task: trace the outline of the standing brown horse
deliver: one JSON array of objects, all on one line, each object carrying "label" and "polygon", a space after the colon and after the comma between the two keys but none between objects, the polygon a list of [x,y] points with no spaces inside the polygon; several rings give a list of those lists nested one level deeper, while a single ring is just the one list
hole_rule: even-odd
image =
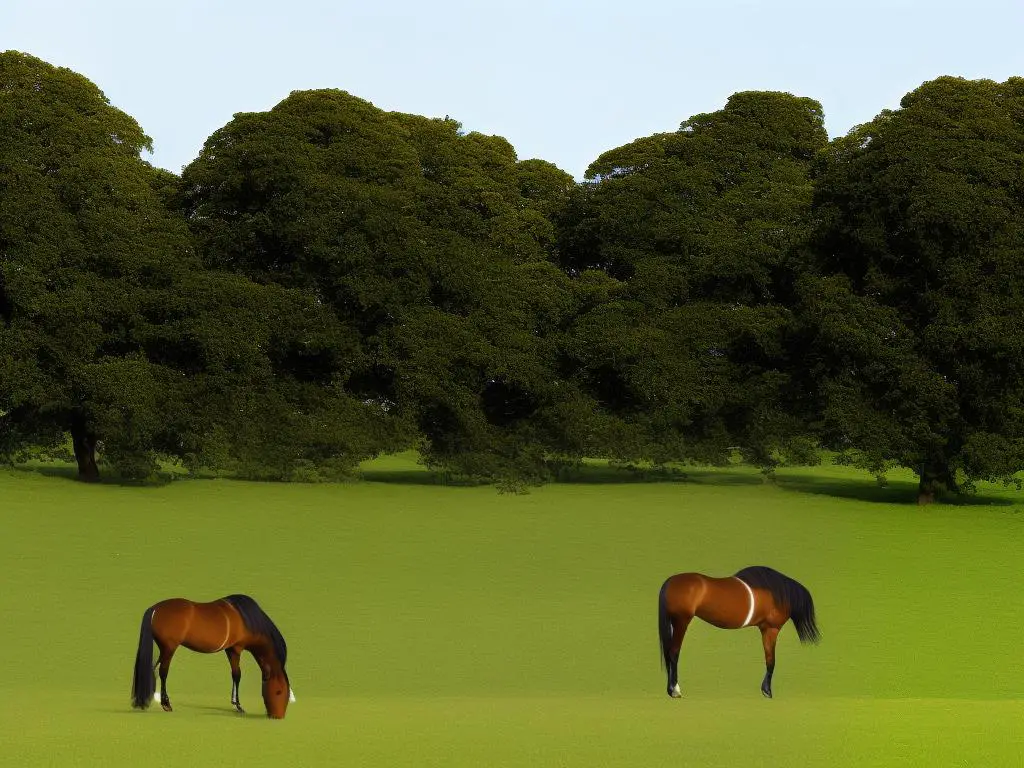
[{"label": "standing brown horse", "polygon": [[771,681],[775,666],[775,649],[778,633],[787,620],[792,619],[802,643],[817,643],[821,637],[816,623],[814,603],[809,591],[797,581],[768,567],[754,566],[745,568],[731,577],[717,578],[695,573],[683,573],[672,576],[665,581],[660,590],[658,608],[659,633],[664,663],[668,677],[667,689],[669,697],[680,698],[681,693],[678,681],[678,659],[685,632],[692,618],[696,616],[717,627],[728,629],[756,626],[760,629],[765,656],[766,672],[760,688],[764,696],[772,699]]},{"label": "standing brown horse", "polygon": [[164,600],[147,609],[143,614],[132,688],[132,703],[135,708],[146,709],[157,696],[153,658],[153,642],[158,646],[161,687],[159,699],[165,712],[172,710],[167,688],[167,676],[172,657],[179,646],[203,653],[225,652],[230,662],[232,679],[231,702],[239,713],[244,713],[239,701],[240,667],[241,652],[248,649],[262,670],[262,692],[267,714],[270,718],[283,718],[290,700],[294,700],[286,671],[287,645],[276,625],[250,596],[236,594],[208,603],[198,603],[182,598]]}]

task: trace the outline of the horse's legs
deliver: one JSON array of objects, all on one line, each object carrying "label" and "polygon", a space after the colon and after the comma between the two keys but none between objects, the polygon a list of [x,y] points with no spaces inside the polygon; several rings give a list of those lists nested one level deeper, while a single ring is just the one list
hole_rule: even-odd
[{"label": "horse's legs", "polygon": [[235,647],[230,647],[225,650],[231,666],[232,685],[231,702],[239,713],[244,713],[244,709],[240,706],[239,692],[239,688],[241,676],[240,661],[241,653]]},{"label": "horse's legs", "polygon": [[765,655],[766,672],[761,686],[761,690],[764,696],[768,698],[772,698],[771,682],[775,666],[775,651],[777,638],[779,631],[779,627],[767,626],[761,626],[762,641]]},{"label": "horse's legs", "polygon": [[160,690],[160,700],[162,708],[166,711],[172,711],[172,708],[167,689],[167,677],[171,660],[177,647],[176,645],[166,645],[158,641],[158,646],[160,651],[159,662]]},{"label": "horse's legs", "polygon": [[688,625],[692,619],[691,615],[673,617],[673,632],[670,647],[670,660],[667,665],[668,679],[668,695],[674,698],[681,698],[681,692],[678,680],[678,663],[681,647]]}]

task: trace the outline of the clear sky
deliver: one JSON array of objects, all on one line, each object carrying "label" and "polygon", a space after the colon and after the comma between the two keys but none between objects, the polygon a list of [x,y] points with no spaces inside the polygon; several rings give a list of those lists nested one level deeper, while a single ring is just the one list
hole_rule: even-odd
[{"label": "clear sky", "polygon": [[824,106],[828,131],[834,137],[873,117],[924,81],[943,74],[1001,80],[1024,73],[1024,0],[774,0],[518,0],[446,0],[130,0],[0,0],[0,50],[17,49],[88,76],[115,105],[135,117],[154,141],[153,163],[177,172],[197,155],[205,139],[238,112],[267,110],[296,89],[341,88],[384,109],[460,120],[465,130],[505,136],[522,159],[540,157],[581,178],[586,167],[602,152],[651,133],[675,130],[688,116],[721,108],[730,94],[743,90],[780,90],[818,99]]}]

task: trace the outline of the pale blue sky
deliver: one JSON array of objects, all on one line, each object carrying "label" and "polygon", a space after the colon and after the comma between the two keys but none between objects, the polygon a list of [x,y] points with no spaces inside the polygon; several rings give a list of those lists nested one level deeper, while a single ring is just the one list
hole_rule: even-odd
[{"label": "pale blue sky", "polygon": [[705,0],[554,0],[417,2],[413,0],[295,0],[271,2],[267,0],[0,0],[0,49],[21,50],[88,76],[114,104],[136,118],[154,141],[153,163],[177,172],[197,155],[205,139],[237,112],[267,110],[294,90],[329,87],[344,89],[385,109],[461,120],[465,129],[504,136],[515,146],[520,158],[543,157],[578,177],[600,153],[643,135],[672,130],[692,114],[720,109],[729,95],[739,90],[782,90],[822,101],[830,136],[838,135],[900,101],[901,95],[941,73],[1001,80],[1024,73],[1024,0],[864,0],[840,3],[829,0]]}]

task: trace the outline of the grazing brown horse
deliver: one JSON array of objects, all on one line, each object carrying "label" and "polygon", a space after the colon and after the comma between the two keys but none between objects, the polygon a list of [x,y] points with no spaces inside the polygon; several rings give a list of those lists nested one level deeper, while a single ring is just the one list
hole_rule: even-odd
[{"label": "grazing brown horse", "polygon": [[251,596],[235,594],[210,603],[198,603],[182,598],[164,600],[147,609],[143,614],[132,688],[132,703],[135,708],[146,709],[156,697],[155,669],[153,662],[153,642],[159,647],[160,689],[159,699],[165,712],[172,710],[167,688],[167,676],[172,657],[179,646],[203,653],[225,652],[230,662],[232,679],[231,702],[239,713],[244,713],[239,701],[240,667],[241,652],[248,650],[262,669],[262,692],[267,714],[270,718],[283,718],[290,700],[294,701],[286,671],[287,645],[278,628]]},{"label": "grazing brown horse", "polygon": [[793,619],[801,643],[817,643],[820,639],[813,600],[808,590],[797,581],[768,567],[752,566],[740,571],[732,577],[718,578],[695,573],[683,573],[672,576],[665,581],[660,590],[658,608],[659,633],[664,663],[668,677],[667,689],[669,697],[680,698],[681,693],[678,681],[678,662],[680,650],[687,628],[694,615],[719,628],[732,629],[753,626],[760,628],[765,656],[766,672],[760,688],[764,696],[772,699],[772,678],[775,666],[775,649],[778,633],[787,620]]}]

